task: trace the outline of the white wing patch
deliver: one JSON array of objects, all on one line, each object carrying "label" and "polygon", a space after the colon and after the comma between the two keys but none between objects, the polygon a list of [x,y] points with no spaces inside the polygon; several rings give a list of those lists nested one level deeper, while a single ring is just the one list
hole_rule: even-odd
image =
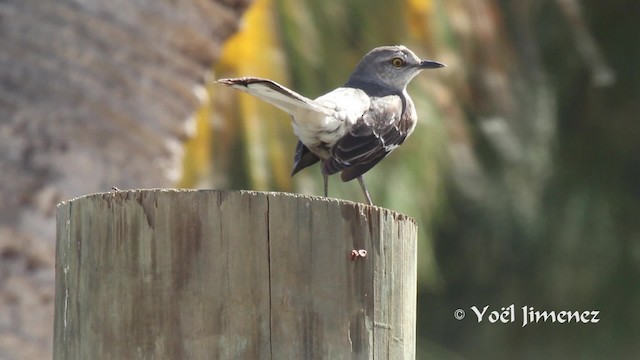
[{"label": "white wing patch", "polygon": [[364,113],[370,105],[370,99],[362,90],[351,88],[343,88],[341,87],[319,97],[313,101],[316,105],[329,111],[321,116],[309,113],[300,113],[294,117],[294,122],[293,124],[294,132],[303,143],[309,148],[318,153],[322,152],[324,156],[324,151],[319,150],[319,147],[330,147],[342,138],[346,133]]},{"label": "white wing patch", "polygon": [[364,113],[370,107],[370,98],[365,92],[359,89],[341,87],[316,99],[315,102],[324,107],[332,109],[334,111],[332,116],[341,122],[345,122],[347,126],[353,125]]}]

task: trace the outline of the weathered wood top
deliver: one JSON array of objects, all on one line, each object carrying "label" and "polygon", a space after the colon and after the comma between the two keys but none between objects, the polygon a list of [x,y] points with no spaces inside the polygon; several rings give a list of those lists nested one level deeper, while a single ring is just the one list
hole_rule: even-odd
[{"label": "weathered wood top", "polygon": [[[86,196],[62,203],[58,209],[58,225],[54,359],[168,359],[413,359],[415,344],[416,250],[417,227],[413,219],[386,209],[333,199],[280,193],[201,190],[157,190],[117,191]],[[351,252],[365,249],[367,255],[354,257]]]}]

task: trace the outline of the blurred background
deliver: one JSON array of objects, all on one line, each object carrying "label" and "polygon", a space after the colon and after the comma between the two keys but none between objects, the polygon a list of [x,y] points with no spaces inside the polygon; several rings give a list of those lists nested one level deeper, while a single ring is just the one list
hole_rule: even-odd
[{"label": "blurred background", "polygon": [[[53,287],[54,211],[56,202],[93,191],[108,191],[111,186],[126,188],[173,186],[201,188],[270,190],[322,195],[322,177],[316,165],[290,178],[295,139],[287,115],[249,96],[214,84],[216,77],[266,76],[313,99],[342,84],[364,53],[379,45],[405,44],[420,56],[448,64],[447,68],[422,72],[408,88],[421,118],[412,137],[366,175],[374,204],[410,215],[419,223],[418,359],[630,359],[640,357],[640,149],[640,41],[636,38],[640,2],[629,0],[350,0],[183,1],[87,2],[64,1],[40,6],[36,0],[7,0],[0,7],[0,142],[0,359],[47,358],[50,351]],[[496,309],[513,304],[541,310],[600,311],[598,324],[539,323],[530,325],[477,323],[469,307]],[[329,196],[364,202],[358,183],[330,178]],[[461,307],[468,315],[460,322],[452,314]],[[48,34],[58,26],[64,30],[55,38]]]}]

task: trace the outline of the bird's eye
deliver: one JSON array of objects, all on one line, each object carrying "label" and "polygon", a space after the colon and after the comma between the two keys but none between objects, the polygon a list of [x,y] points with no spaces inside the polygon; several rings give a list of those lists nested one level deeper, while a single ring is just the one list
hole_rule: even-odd
[{"label": "bird's eye", "polygon": [[402,58],[396,57],[391,60],[392,65],[399,68],[400,67],[404,66],[405,62]]}]

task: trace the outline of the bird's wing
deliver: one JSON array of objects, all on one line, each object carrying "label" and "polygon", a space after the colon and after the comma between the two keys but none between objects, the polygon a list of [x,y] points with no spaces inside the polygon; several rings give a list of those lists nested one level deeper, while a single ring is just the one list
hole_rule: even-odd
[{"label": "bird's wing", "polygon": [[310,151],[301,141],[298,141],[296,148],[294,160],[294,164],[291,176],[293,176],[298,172],[303,169],[314,164],[320,160],[318,156]]},{"label": "bird's wing", "polygon": [[327,175],[342,171],[341,177],[343,181],[349,181],[365,173],[402,143],[411,132],[415,124],[415,119],[410,111],[404,111],[405,105],[399,95],[392,95],[373,99],[370,106],[365,112],[340,140],[331,148],[331,157],[323,161],[323,173]]},{"label": "bird's wing", "polygon": [[217,80],[218,83],[229,86],[241,91],[246,92],[263,100],[294,116],[302,111],[313,111],[322,113],[326,113],[326,109],[314,103],[314,101],[303,96],[271,80],[254,77],[242,77],[240,78],[230,78]]}]

